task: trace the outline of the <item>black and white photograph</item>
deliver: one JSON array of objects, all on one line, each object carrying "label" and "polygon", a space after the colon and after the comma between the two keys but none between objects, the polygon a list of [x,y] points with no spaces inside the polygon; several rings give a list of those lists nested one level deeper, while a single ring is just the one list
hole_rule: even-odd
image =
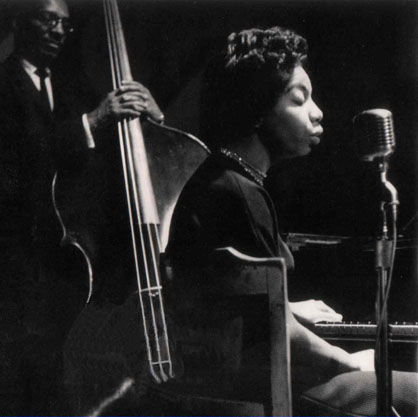
[{"label": "black and white photograph", "polygon": [[0,416],[418,416],[418,1],[411,0],[0,0]]}]

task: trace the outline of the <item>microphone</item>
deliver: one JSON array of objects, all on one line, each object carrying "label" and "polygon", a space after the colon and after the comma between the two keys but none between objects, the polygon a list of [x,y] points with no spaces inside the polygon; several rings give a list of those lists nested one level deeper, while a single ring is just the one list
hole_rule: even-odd
[{"label": "microphone", "polygon": [[365,161],[372,161],[377,158],[385,158],[391,155],[395,149],[395,139],[392,114],[389,110],[383,109],[370,109],[360,113],[353,118],[354,128],[358,151],[360,158]]},{"label": "microphone", "polygon": [[[358,152],[361,159],[365,161],[373,161],[377,159],[377,165],[381,181],[384,187],[389,193],[389,197],[386,203],[392,206],[393,218],[394,224],[396,225],[398,198],[397,190],[387,179],[388,162],[387,159],[395,150],[395,139],[392,114],[389,110],[383,109],[370,109],[360,113],[353,119],[355,134],[357,141]],[[381,209],[384,210],[384,204]]]}]

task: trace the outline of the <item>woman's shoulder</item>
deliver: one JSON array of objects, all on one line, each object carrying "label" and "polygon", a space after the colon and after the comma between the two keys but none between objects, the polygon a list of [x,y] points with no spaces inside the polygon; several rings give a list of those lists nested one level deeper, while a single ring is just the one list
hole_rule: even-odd
[{"label": "woman's shoulder", "polygon": [[207,212],[209,210],[219,211],[224,214],[229,213],[238,216],[248,212],[248,205],[262,206],[265,205],[266,195],[265,189],[232,167],[221,158],[214,156],[210,156],[198,169],[183,189],[179,198],[177,211],[182,208],[183,209]]},{"label": "woman's shoulder", "polygon": [[225,158],[214,153],[213,155],[209,156],[196,172],[192,179],[192,183],[199,184],[215,191],[222,191],[237,192],[242,189],[247,189],[252,190],[261,189],[262,187],[242,173],[236,166]]}]

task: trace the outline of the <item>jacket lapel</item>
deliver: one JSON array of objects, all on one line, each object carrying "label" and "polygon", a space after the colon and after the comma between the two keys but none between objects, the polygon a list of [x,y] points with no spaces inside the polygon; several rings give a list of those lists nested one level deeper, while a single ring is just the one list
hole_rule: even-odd
[{"label": "jacket lapel", "polygon": [[17,60],[15,60],[13,64],[15,68],[14,77],[15,86],[18,95],[21,99],[25,101],[24,106],[32,111],[37,114],[38,117],[42,117],[46,121],[50,120],[52,116],[52,113],[50,109],[46,108],[44,104],[41,99],[40,93],[37,89],[32,80]]}]

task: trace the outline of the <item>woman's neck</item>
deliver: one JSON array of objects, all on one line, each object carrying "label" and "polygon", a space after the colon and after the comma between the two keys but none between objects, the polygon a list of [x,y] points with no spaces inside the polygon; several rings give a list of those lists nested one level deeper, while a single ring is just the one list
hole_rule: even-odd
[{"label": "woman's neck", "polygon": [[231,151],[237,154],[247,162],[265,174],[271,165],[270,157],[266,149],[259,139],[258,136],[254,135],[246,138],[242,138],[242,140],[230,144],[226,147]]}]

